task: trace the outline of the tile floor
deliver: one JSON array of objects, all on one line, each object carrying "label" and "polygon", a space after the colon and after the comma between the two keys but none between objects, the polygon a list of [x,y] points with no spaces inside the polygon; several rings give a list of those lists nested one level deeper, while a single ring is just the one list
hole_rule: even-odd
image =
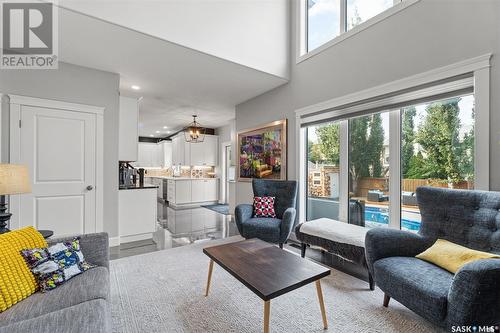
[{"label": "tile floor", "polygon": [[221,214],[206,208],[201,207],[186,209],[174,209],[165,204],[158,203],[158,219],[157,228],[152,239],[122,244],[118,246],[110,248],[110,256],[111,260],[165,249],[173,248],[185,245],[233,236],[238,234],[237,228],[231,216]]},{"label": "tile floor", "polygon": [[[187,209],[174,209],[164,204],[158,203],[158,215],[159,219],[156,232],[154,234],[152,239],[128,243],[115,247],[110,247],[110,256],[111,260],[136,255],[202,242],[238,235],[238,231],[232,216],[227,216],[202,207]],[[357,265],[326,252],[313,248],[308,248],[306,255],[308,258],[339,270],[363,280],[368,281],[367,273],[365,269]],[[285,246],[285,248],[296,253],[300,254],[300,246],[294,241],[294,236],[292,233],[291,240]]]}]

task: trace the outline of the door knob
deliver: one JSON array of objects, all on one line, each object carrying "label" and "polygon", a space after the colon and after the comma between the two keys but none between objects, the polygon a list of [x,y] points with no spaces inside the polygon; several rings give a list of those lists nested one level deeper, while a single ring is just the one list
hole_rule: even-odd
[{"label": "door knob", "polygon": [[89,191],[93,190],[93,186],[91,185],[89,185],[85,188]]}]

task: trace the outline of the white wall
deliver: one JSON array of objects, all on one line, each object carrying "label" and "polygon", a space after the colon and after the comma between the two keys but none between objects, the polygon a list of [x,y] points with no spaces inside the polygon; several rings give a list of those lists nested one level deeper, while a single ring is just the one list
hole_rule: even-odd
[{"label": "white wall", "polygon": [[288,63],[289,0],[261,0],[257,1],[239,0],[184,0],[180,1],[130,0],[109,1],[95,0],[60,0],[58,4],[62,6],[166,40],[243,65],[282,77],[288,77],[289,61]]},{"label": "white wall", "polygon": [[[119,97],[118,93],[119,85],[119,74],[101,71],[59,62],[59,70],[0,70],[0,93],[20,95],[64,101],[105,107],[104,120],[104,229],[112,237],[118,236],[118,147]],[[4,125],[5,116],[9,113],[7,108],[2,108],[2,160],[5,161],[5,151],[8,147],[9,134]]]},{"label": "white wall", "polygon": [[[231,120],[227,125],[220,127],[216,128],[215,132],[219,137],[219,176],[221,180],[220,183],[220,196],[222,200],[222,196],[225,178],[223,174],[224,173],[223,166],[225,162],[224,159],[224,153],[223,144],[231,141],[231,149],[232,155],[231,159],[234,164],[236,153],[236,132],[235,128],[236,124],[235,120]],[[234,182],[229,185],[228,201],[229,209],[231,213],[234,209],[236,201],[236,197],[235,192],[236,188]]]},{"label": "white wall", "polygon": [[[488,53],[493,53],[491,70],[490,153],[490,190],[500,190],[500,108],[500,62],[500,1],[494,0],[469,1],[465,0],[423,0],[398,13],[341,42],[303,62],[292,66],[290,83],[273,90],[241,104],[236,107],[236,127],[237,131],[280,119],[288,118],[288,173],[290,179],[297,179],[295,124],[295,109],[386,83]],[[236,194],[237,203],[251,202],[251,184],[238,182]],[[291,52],[295,55],[295,46],[292,44]]]}]

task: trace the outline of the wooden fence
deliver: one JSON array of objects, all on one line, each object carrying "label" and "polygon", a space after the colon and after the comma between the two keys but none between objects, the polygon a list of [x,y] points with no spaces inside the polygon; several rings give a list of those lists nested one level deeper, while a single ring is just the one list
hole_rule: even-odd
[{"label": "wooden fence", "polygon": [[[424,186],[430,186],[443,188],[466,189],[473,189],[474,185],[472,181],[463,181],[454,183],[450,186],[446,181],[439,179],[402,179],[401,189],[402,191],[415,192],[417,187]],[[368,190],[379,190],[387,193],[389,184],[388,178],[376,178],[366,177],[360,179],[358,190],[355,196],[363,197],[367,197]]]}]

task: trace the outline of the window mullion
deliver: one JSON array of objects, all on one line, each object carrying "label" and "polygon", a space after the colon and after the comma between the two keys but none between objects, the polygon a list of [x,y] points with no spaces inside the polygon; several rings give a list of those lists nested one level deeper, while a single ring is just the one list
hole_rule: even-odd
[{"label": "window mullion", "polygon": [[348,124],[349,121],[346,119],[340,121],[340,156],[339,161],[340,159],[339,192],[339,220],[344,222],[348,222],[349,200],[349,151],[348,147],[349,143]]},{"label": "window mullion", "polygon": [[401,110],[395,110],[389,112],[389,190],[389,227],[391,228],[400,229],[401,221]]},{"label": "window mullion", "polygon": [[339,0],[340,2],[340,34],[341,34],[347,31],[347,0]]}]

